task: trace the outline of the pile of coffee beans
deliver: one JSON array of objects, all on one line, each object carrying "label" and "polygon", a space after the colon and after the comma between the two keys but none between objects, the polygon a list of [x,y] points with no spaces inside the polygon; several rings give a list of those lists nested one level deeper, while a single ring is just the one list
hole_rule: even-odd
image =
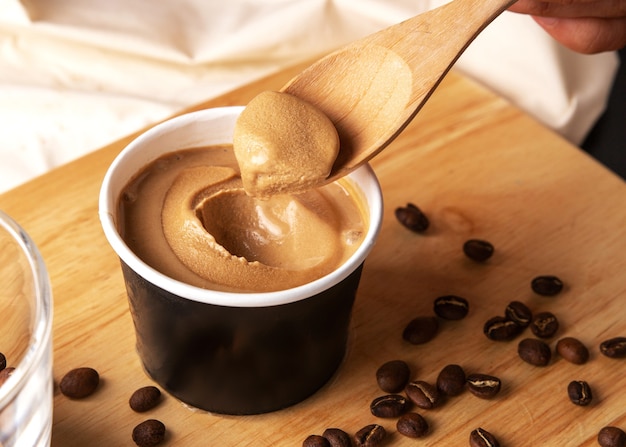
[{"label": "pile of coffee beans", "polygon": [[[421,438],[427,436],[431,430],[427,419],[421,414],[413,411],[412,406],[424,410],[430,410],[443,405],[447,398],[457,396],[467,389],[474,395],[483,399],[490,399],[496,396],[501,388],[501,382],[499,378],[490,375],[479,373],[473,373],[466,376],[464,369],[460,365],[452,364],[444,366],[439,373],[435,385],[423,380],[417,379],[406,381],[406,372],[409,366],[402,360],[392,360],[381,365],[376,373],[377,381],[380,387],[380,377],[391,377],[398,380],[393,382],[396,390],[403,384],[405,397],[399,394],[386,395],[375,398],[370,405],[370,411],[375,416],[383,418],[397,418],[396,429],[400,434],[410,438]],[[380,411],[381,402],[385,402],[385,411]],[[497,446],[497,440],[496,443],[475,445]],[[382,383],[386,385],[389,381],[383,379]],[[489,434],[490,440],[495,440],[494,436]]]},{"label": "pile of coffee beans", "polygon": [[[443,367],[440,371],[435,384],[411,377],[410,368],[405,360],[391,360],[381,365],[376,372],[376,381],[381,391],[388,393],[372,399],[370,406],[371,415],[382,418],[397,418],[397,432],[411,438],[419,438],[430,434],[429,424],[421,414],[413,411],[413,407],[428,410],[442,405],[446,398],[459,395],[466,389],[479,398],[489,399],[498,395],[502,384],[499,378],[489,374],[475,373],[467,375],[460,365],[450,364]],[[483,326],[483,334],[492,341],[507,342],[519,337],[528,327],[534,337],[525,337],[516,345],[519,359],[533,366],[546,367],[551,363],[553,356],[549,343],[559,332],[561,322],[553,312],[541,311],[534,314],[525,303],[515,300],[507,304],[503,314],[488,319]],[[434,315],[419,315],[409,321],[402,332],[402,338],[410,344],[419,345],[429,342],[435,338],[440,329],[439,319],[458,320],[465,318],[469,312],[470,305],[467,299],[454,295],[445,295],[435,299],[433,305]],[[555,353],[565,360],[576,365],[583,365],[590,359],[589,350],[579,339],[567,335],[556,342]],[[420,208],[411,202],[395,210],[395,215],[400,224],[417,233],[425,233],[430,225],[430,220]],[[534,277],[530,282],[530,288],[536,295],[544,297],[555,297],[563,291],[564,283],[558,276],[546,274]],[[484,263],[495,254],[494,244],[484,239],[469,239],[463,245],[462,250],[466,257],[477,263]],[[589,405],[594,397],[590,386],[585,380],[572,380],[566,388],[570,402],[580,406]],[[357,446],[379,446],[385,437],[383,426],[372,424],[363,428],[353,437]],[[626,447],[626,433],[620,428],[606,425],[598,434],[598,442],[601,447]],[[600,345],[600,352],[610,358],[626,358],[626,337],[616,337],[603,341]],[[499,447],[499,442],[492,433],[479,426],[469,434],[470,447]],[[304,444],[305,447],[330,445],[331,447],[349,445],[347,438],[343,444]]]},{"label": "pile of coffee beans", "polygon": [[[536,338],[524,338],[518,344],[517,350],[519,358],[530,365],[542,367],[548,366],[552,358],[552,350],[546,340],[556,336],[560,326],[558,318],[551,312],[544,311],[534,314],[525,304],[515,300],[506,307],[504,316],[495,316],[488,320],[483,327],[484,334],[490,339],[496,341],[508,341],[514,339],[528,327]],[[589,358],[589,352],[586,346],[579,340],[573,337],[564,337],[556,342],[556,352],[565,360],[571,363],[581,365],[586,363]],[[531,282],[531,287],[533,291],[542,296],[556,296],[563,288],[563,283],[558,277],[551,275],[535,277]],[[591,403],[593,396],[590,385],[586,381],[576,380],[570,382],[567,388],[567,393],[571,402],[580,406],[586,406]],[[609,357],[617,357],[626,356],[626,338],[617,337],[600,343],[600,351]]]},{"label": "pile of coffee beans", "polygon": [[[83,399],[93,395],[96,391],[100,382],[100,375],[96,369],[89,367],[79,367],[68,371],[62,378],[59,384],[59,388],[62,394],[73,400]],[[131,435],[132,439],[138,447],[151,447],[159,445],[165,440],[166,434],[166,427],[161,421],[154,419],[147,419],[135,426]],[[144,386],[134,391],[129,398],[129,407],[134,411],[138,413],[142,413],[150,411],[159,405],[161,401],[161,392],[156,386]]]},{"label": "pile of coffee beans", "polygon": [[[431,428],[426,418],[413,409],[430,410],[443,405],[447,398],[457,396],[467,389],[474,395],[483,399],[490,399],[496,396],[501,388],[501,380],[495,376],[479,373],[466,374],[463,368],[457,364],[448,364],[441,369],[434,384],[418,379],[411,380],[411,371],[407,361],[395,359],[385,362],[377,370],[375,376],[378,387],[383,391],[392,394],[384,394],[374,398],[370,404],[370,413],[377,418],[396,419],[396,429],[399,434],[411,438],[422,438],[430,434]],[[378,424],[370,424],[355,433],[353,438],[356,446],[376,447],[381,445],[387,434],[383,426]],[[303,443],[303,447],[340,447],[353,445],[350,437],[343,431],[336,429],[343,434],[341,443],[331,441],[327,430],[321,435],[310,435]],[[483,429],[477,429],[479,434],[483,434],[490,443],[476,444],[477,434],[473,433],[470,437],[477,446],[499,446],[494,436]]]},{"label": "pile of coffee beans", "polygon": [[[160,444],[164,442],[166,435],[166,428],[162,421],[154,419],[147,419],[135,426],[132,432],[132,439],[138,447],[152,447]],[[129,407],[134,411],[138,413],[145,413],[157,407],[161,402],[162,393],[157,387],[150,385],[139,388],[134,391],[129,399]]]}]

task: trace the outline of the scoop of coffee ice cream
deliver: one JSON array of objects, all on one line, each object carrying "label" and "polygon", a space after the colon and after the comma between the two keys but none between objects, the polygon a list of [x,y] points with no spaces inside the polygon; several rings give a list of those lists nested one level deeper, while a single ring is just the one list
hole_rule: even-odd
[{"label": "scoop of coffee ice cream", "polygon": [[244,190],[251,195],[265,197],[279,193],[305,191],[328,177],[339,152],[339,137],[336,129],[331,120],[322,112],[312,105],[292,95],[279,92],[266,91],[252,99],[238,118],[234,131],[233,142],[235,154],[240,167]]}]

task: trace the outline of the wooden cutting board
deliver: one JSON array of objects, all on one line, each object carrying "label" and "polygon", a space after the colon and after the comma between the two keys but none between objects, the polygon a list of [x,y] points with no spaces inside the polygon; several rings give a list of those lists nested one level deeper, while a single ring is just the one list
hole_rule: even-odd
[{"label": "wooden cutting board", "polygon": [[[480,426],[496,435],[503,446],[594,446],[598,430],[609,423],[626,429],[626,360],[608,359],[599,353],[598,344],[607,338],[626,334],[626,185],[573,146],[485,89],[453,71],[404,133],[372,163],[382,185],[386,209],[380,240],[367,261],[354,312],[348,355],[337,374],[326,387],[301,404],[272,414],[242,417],[212,415],[191,411],[167,395],[161,406],[145,414],[132,413],[127,402],[134,389],[151,383],[141,368],[134,347],[134,335],[118,261],[102,234],[96,212],[100,183],[108,166],[132,135],[0,196],[0,207],[19,221],[36,241],[49,268],[54,294],[54,374],[56,382],[71,368],[90,365],[100,372],[102,381],[97,393],[82,401],[71,401],[56,391],[54,401],[53,447],[132,445],[131,430],[147,417],[162,420],[169,430],[165,446],[299,446],[309,434],[320,434],[328,427],[339,427],[352,434],[367,424],[378,423],[389,431],[387,446],[468,445],[469,432]],[[436,409],[419,411],[431,425],[431,435],[418,441],[398,435],[394,421],[371,416],[368,404],[382,393],[375,383],[375,371],[383,362],[402,358],[412,366],[412,378],[433,382],[440,369],[450,362],[462,365],[466,371],[496,375],[503,381],[502,392],[492,400],[482,400],[466,392]],[[517,356],[517,342],[490,342],[481,331],[487,318],[501,313],[511,300],[524,301],[535,311],[553,311],[562,325],[551,346],[563,335],[578,337],[592,351],[589,363],[578,367],[554,355],[551,365],[541,368],[523,363]],[[442,321],[438,336],[428,344],[415,346],[402,341],[402,328],[416,315],[432,315],[433,299],[448,294],[462,295],[470,302],[470,314],[462,321]],[[262,90],[278,88],[302,67],[295,67],[193,108],[243,104]],[[393,210],[409,201],[421,207],[432,222],[425,234],[411,233],[396,221]],[[536,297],[530,289],[531,278],[543,274],[559,275],[566,284],[565,291],[555,298]],[[460,249],[469,237],[490,240],[496,248],[493,258],[481,265],[468,261]],[[569,401],[566,389],[571,380],[588,380],[595,397],[589,407],[577,407]]]}]

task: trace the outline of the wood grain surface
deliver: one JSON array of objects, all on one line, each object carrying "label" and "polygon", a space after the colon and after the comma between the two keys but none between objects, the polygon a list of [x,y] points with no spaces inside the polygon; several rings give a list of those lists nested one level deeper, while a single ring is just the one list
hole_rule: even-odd
[{"label": "wood grain surface", "polygon": [[[132,135],[0,196],[0,207],[21,223],[40,248],[49,269],[54,295],[54,374],[56,382],[71,368],[90,365],[101,373],[100,389],[88,399],[73,401],[55,391],[52,446],[130,446],[133,426],[150,417],[163,421],[169,430],[164,446],[299,446],[309,434],[320,434],[329,426],[353,433],[371,422],[381,424],[389,432],[385,446],[469,445],[469,433],[479,426],[497,435],[502,446],[594,446],[599,429],[610,424],[626,429],[626,359],[609,359],[598,353],[601,340],[626,334],[624,302],[626,291],[626,185],[584,154],[507,103],[456,72],[451,72],[409,128],[371,163],[382,184],[386,211],[381,236],[366,264],[353,315],[352,333],[345,362],[329,384],[308,400],[282,411],[259,416],[231,417],[192,412],[167,395],[160,406],[146,414],[133,413],[127,402],[134,389],[152,383],[142,370],[134,349],[134,335],[118,261],[101,232],[97,212],[98,189],[108,166]],[[377,388],[374,372],[384,361],[402,358],[412,366],[412,378],[434,382],[439,370],[448,363],[462,364],[466,371],[497,375],[503,382],[502,392],[492,400],[479,399],[467,391],[432,410],[418,410],[430,422],[431,434],[418,441],[397,434],[394,419],[377,419],[369,413],[369,402],[384,393]],[[511,300],[525,301],[534,311],[553,311],[562,325],[550,343],[553,348],[558,337],[575,336],[590,348],[591,360],[585,365],[573,365],[555,355],[547,368],[525,364],[517,357],[517,342],[491,342],[482,333],[484,321],[501,313]],[[433,299],[449,293],[466,297],[471,310],[463,321],[441,321],[439,334],[429,343],[417,346],[402,341],[402,328],[416,315],[432,315]],[[302,67],[295,67],[194,108],[245,103],[262,90],[279,88]],[[419,205],[429,217],[432,225],[424,235],[410,232],[395,220],[394,209],[409,202]],[[529,287],[533,276],[554,273],[567,284],[561,295],[551,298],[535,296]],[[469,238],[483,238],[495,244],[495,255],[482,265],[465,258],[460,247]],[[566,389],[571,380],[587,380],[595,396],[589,407],[577,407],[569,401]]]}]

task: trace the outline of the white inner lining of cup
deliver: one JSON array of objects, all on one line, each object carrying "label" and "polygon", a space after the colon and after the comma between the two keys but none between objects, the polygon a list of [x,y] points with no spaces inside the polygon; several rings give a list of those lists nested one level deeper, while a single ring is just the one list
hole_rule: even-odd
[{"label": "white inner lining of cup", "polygon": [[[163,154],[186,148],[218,144],[231,143],[235,121],[243,106],[207,109],[179,116],[155,126],[138,137],[127,146],[112,163],[104,178],[99,197],[99,214],[104,233],[115,252],[129,267],[145,279],[161,288],[181,297],[201,302],[232,307],[262,307],[285,304],[307,298],[323,291],[347,277],[363,262],[375,244],[382,221],[382,196],[379,184],[371,168],[367,164],[347,176],[363,193],[370,214],[368,231],[362,243],[356,251],[341,267],[325,276],[305,285],[280,291],[257,293],[239,293],[215,291],[192,286],[165,276],[146,264],[131,251],[118,233],[116,224],[117,202],[122,189],[141,168]],[[141,150],[149,145],[151,150]]]}]

